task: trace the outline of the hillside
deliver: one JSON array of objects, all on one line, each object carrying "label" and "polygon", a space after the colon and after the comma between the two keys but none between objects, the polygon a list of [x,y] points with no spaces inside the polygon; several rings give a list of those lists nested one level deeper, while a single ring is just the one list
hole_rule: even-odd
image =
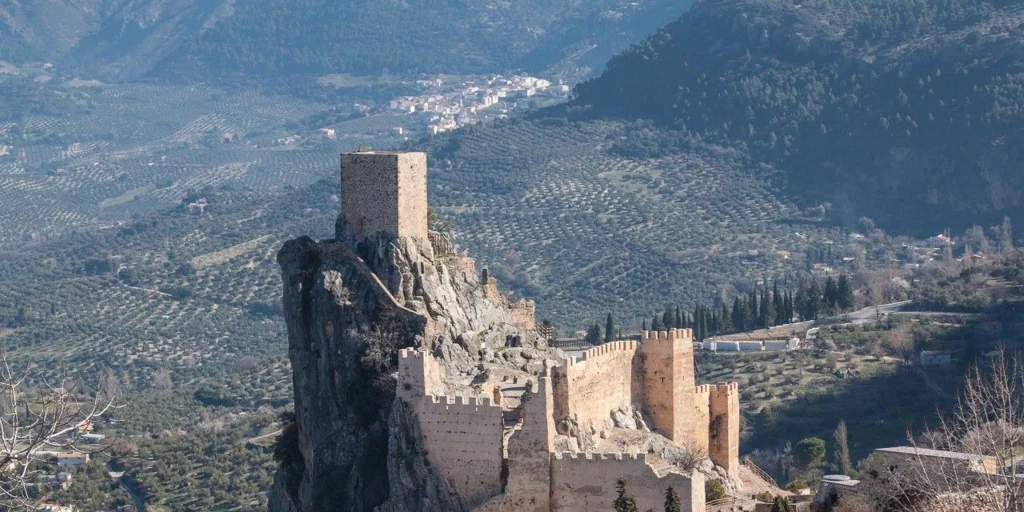
[{"label": "hillside", "polygon": [[422,0],[373,2],[306,0],[301,1],[153,0],[89,0],[76,2],[42,0],[31,2],[16,1],[0,15],[0,59],[16,63],[48,61],[75,74],[109,80],[166,79],[183,82],[237,79],[241,76],[279,77],[288,74],[354,73],[376,75],[384,71],[397,74],[436,73],[492,73],[523,69],[537,72],[551,68],[572,77],[585,76],[617,52],[683,12],[690,2],[604,0],[581,3],[567,0],[475,3]]},{"label": "hillside", "polygon": [[637,134],[617,148],[622,154],[639,157],[673,152],[678,140],[701,139],[745,150],[756,158],[771,161],[786,172],[789,183],[803,195],[817,194],[833,202],[842,221],[866,215],[895,228],[926,231],[941,221],[953,226],[1010,215],[1024,221],[1024,183],[1021,179],[1024,103],[1024,5],[1000,0],[871,0],[862,2],[766,0],[710,0],[696,5],[679,19],[610,61],[604,75],[580,85],[571,111],[576,115],[654,120],[665,132]]}]

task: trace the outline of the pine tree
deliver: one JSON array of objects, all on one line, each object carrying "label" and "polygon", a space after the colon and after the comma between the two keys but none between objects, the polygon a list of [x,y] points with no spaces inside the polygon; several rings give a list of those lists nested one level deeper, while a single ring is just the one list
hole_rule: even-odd
[{"label": "pine tree", "polygon": [[679,497],[674,488],[670,486],[666,489],[664,509],[665,512],[681,512],[681,506]]},{"label": "pine tree", "polygon": [[840,312],[844,312],[852,310],[855,305],[855,300],[852,283],[846,274],[842,274],[839,279],[838,286],[838,300]]},{"label": "pine tree", "polygon": [[604,339],[605,343],[613,341],[615,334],[615,329],[614,325],[613,318],[610,312],[607,315],[606,322]]},{"label": "pine tree", "polygon": [[639,512],[635,499],[626,489],[624,480],[618,479],[616,483],[617,496],[613,503],[614,509],[617,512]]}]

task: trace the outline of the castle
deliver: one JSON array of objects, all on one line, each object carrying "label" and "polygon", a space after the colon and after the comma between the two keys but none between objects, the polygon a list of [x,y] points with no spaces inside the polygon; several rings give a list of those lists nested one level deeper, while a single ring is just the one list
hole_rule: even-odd
[{"label": "castle", "polygon": [[[713,467],[723,478],[741,481],[744,468],[739,459],[739,403],[736,383],[696,386],[692,332],[686,328],[658,332],[644,331],[638,339],[606,343],[571,357],[537,346],[542,360],[525,372],[484,361],[470,386],[447,370],[443,361],[426,346],[404,349],[399,353],[397,395],[416,415],[425,456],[470,509],[482,511],[547,511],[612,510],[617,480],[623,480],[641,510],[662,510],[668,486],[679,494],[683,511],[704,512],[706,467]],[[350,241],[382,233],[434,246],[434,253],[453,251],[438,247],[445,242],[427,230],[426,156],[422,153],[360,152],[341,156],[343,236]],[[480,295],[507,311],[507,322],[527,332],[537,329],[531,301],[510,302],[498,292],[495,280],[484,269],[479,278]],[[454,256],[444,264],[452,274],[476,274],[472,259]],[[678,462],[681,452],[711,460],[702,471]]]}]

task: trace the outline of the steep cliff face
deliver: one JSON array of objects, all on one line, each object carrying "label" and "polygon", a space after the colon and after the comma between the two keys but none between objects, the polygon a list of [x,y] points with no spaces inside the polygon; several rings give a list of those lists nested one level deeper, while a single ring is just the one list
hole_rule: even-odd
[{"label": "steep cliff face", "polygon": [[329,241],[316,242],[306,237],[287,242],[278,255],[284,284],[283,303],[287,323],[295,399],[296,450],[281,467],[270,500],[271,511],[321,511],[328,510],[437,511],[465,510],[464,504],[424,458],[415,417],[395,395],[397,350],[412,346],[425,348],[446,366],[446,385],[454,389],[470,387],[481,355],[491,354],[489,348],[511,344],[532,346],[537,337],[510,324],[509,311],[484,297],[472,260],[463,257],[435,256],[427,241],[379,237],[352,244]]}]

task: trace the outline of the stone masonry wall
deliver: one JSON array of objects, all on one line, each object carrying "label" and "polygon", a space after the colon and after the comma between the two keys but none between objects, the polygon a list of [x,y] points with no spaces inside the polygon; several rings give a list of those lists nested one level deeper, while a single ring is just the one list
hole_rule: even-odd
[{"label": "stone masonry wall", "polygon": [[503,423],[501,409],[490,397],[446,397],[428,396],[421,399],[418,414],[426,456],[465,500],[470,509],[501,493]]},{"label": "stone masonry wall", "polygon": [[342,203],[342,215],[346,222],[348,234],[357,239],[383,232],[399,237],[410,237],[427,240],[428,236],[427,219],[426,155],[422,153],[386,152],[359,152],[343,154],[341,161]]},{"label": "stone masonry wall", "polygon": [[636,341],[617,341],[598,346],[583,353],[580,359],[568,358],[552,371],[555,390],[555,422],[575,418],[580,426],[589,423],[599,429],[610,417],[612,411],[621,407],[640,403],[642,392],[638,381],[635,357],[637,350]]},{"label": "stone masonry wall", "polygon": [[551,478],[550,467],[550,455],[554,448],[555,430],[553,416],[553,400],[550,374],[542,374],[538,379],[536,392],[523,395],[523,423],[520,431],[511,436],[508,442],[508,479],[501,507],[502,512],[547,512],[551,511],[550,496]]},{"label": "stone masonry wall", "polygon": [[[699,431],[708,432],[710,419],[710,409],[711,385],[698,385],[695,389],[695,400],[696,427]],[[710,455],[709,434],[698,436],[694,440],[691,449],[699,450]]]},{"label": "stone masonry wall", "polygon": [[739,470],[739,430],[740,416],[738,387],[736,383],[712,385],[710,393],[709,455],[713,462],[722,467],[731,475],[736,475]]},{"label": "stone masonry wall", "polygon": [[644,370],[643,379],[643,396],[646,409],[658,431],[675,442],[687,446],[699,446],[706,445],[702,438],[707,437],[707,430],[700,422],[700,410],[697,405],[694,371],[692,329],[672,329],[658,332],[644,331],[641,337],[641,350]]},{"label": "stone masonry wall", "polygon": [[675,489],[680,498],[681,510],[685,512],[705,512],[704,476],[696,471],[688,477],[673,472],[660,477],[647,462],[645,455],[633,454],[584,454],[554,453],[551,461],[552,501],[551,512],[611,511],[616,497],[616,483],[618,479],[624,480],[628,491],[634,496],[639,510],[663,510],[665,493],[669,485]]},{"label": "stone masonry wall", "polygon": [[510,322],[526,329],[532,330],[536,330],[535,311],[535,305],[533,301],[527,300],[522,300],[515,302],[510,302],[498,291],[497,282],[489,273],[488,269],[484,268],[481,273],[480,284],[484,296],[490,300],[505,307],[508,311],[510,316]]},{"label": "stone masonry wall", "polygon": [[399,380],[397,394],[415,407],[420,398],[429,395],[438,395],[443,393],[443,385],[444,371],[434,359],[424,352],[411,349],[402,349],[399,353]]}]

